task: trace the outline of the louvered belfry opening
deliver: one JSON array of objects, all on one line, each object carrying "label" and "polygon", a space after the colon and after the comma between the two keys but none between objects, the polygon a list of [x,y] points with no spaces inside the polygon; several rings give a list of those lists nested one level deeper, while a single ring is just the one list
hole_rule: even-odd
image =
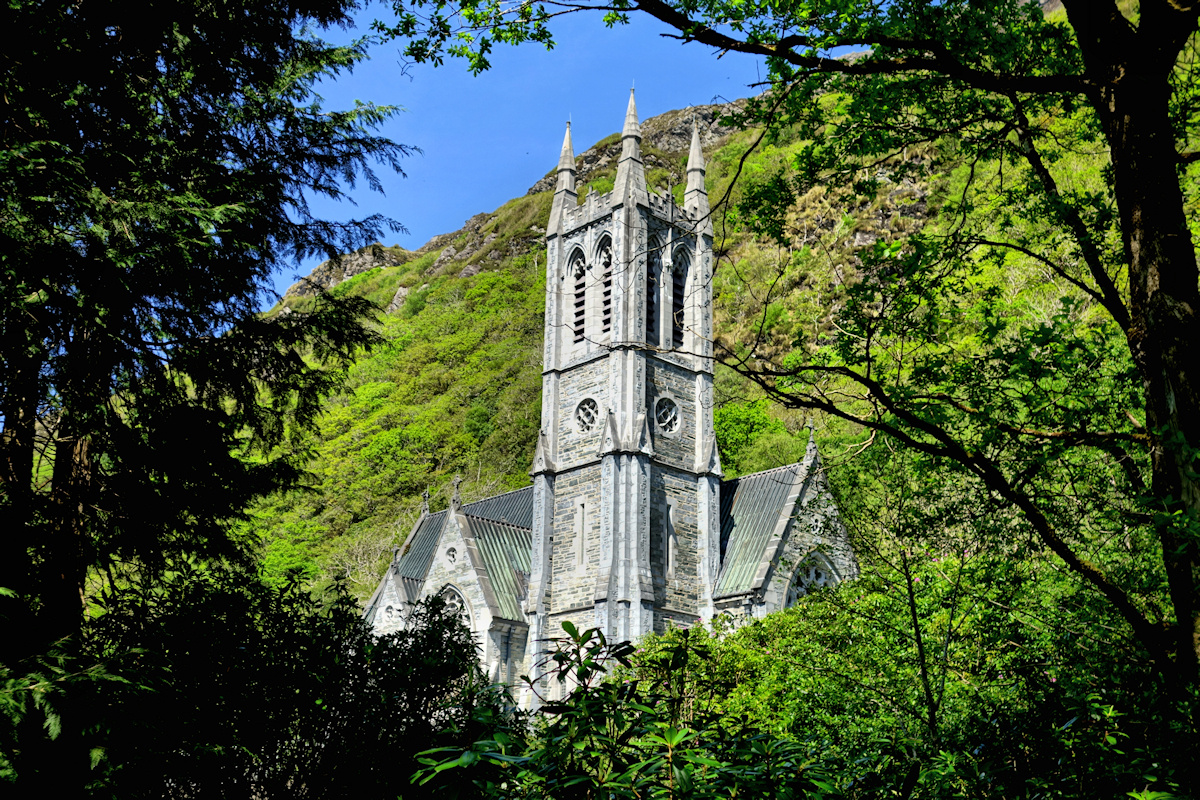
[{"label": "louvered belfry opening", "polygon": [[572,259],[570,271],[574,279],[574,308],[573,325],[574,343],[584,342],[585,334],[586,306],[586,266],[582,253],[576,253]]},{"label": "louvered belfry opening", "polygon": [[675,251],[673,258],[672,283],[672,346],[677,349],[683,347],[684,341],[685,306],[687,275],[689,261],[685,250],[680,249]]},{"label": "louvered belfry opening", "polygon": [[657,239],[651,241],[647,259],[646,329],[646,343],[655,346],[659,345],[659,303],[661,270],[662,266],[661,245]]},{"label": "louvered belfry opening", "polygon": [[609,335],[612,329],[613,309],[613,257],[611,240],[606,238],[602,243],[599,250],[599,258],[601,269],[601,289],[602,293],[601,316],[601,335]]}]

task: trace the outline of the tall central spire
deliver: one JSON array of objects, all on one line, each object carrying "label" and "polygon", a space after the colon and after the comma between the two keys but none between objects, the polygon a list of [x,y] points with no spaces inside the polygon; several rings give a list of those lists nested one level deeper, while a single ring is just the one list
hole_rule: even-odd
[{"label": "tall central spire", "polygon": [[556,191],[576,191],[576,173],[571,134],[571,123],[568,121],[557,170],[557,184]]},{"label": "tall central spire", "polygon": [[622,159],[635,158],[640,160],[641,156],[640,149],[640,143],[642,138],[635,100],[634,90],[631,89],[622,135]]},{"label": "tall central spire", "polygon": [[632,192],[646,192],[646,182],[640,147],[642,137],[633,88],[631,90],[622,135],[622,151],[618,166],[613,195],[614,202],[621,202]]}]

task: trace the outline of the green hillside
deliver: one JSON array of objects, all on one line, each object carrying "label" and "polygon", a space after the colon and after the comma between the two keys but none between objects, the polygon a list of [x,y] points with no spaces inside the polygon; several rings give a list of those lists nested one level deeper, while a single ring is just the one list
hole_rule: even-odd
[{"label": "green hillside", "polygon": [[[308,443],[312,452],[307,486],[257,505],[242,532],[260,542],[263,570],[274,584],[295,576],[312,585],[347,576],[354,595],[365,598],[420,513],[426,489],[431,509],[445,508],[457,474],[467,501],[525,485],[540,418],[540,370],[544,292],[544,232],[552,197],[552,173],[527,193],[492,212],[473,216],[460,231],[438,236],[416,252],[376,245],[317,268],[309,278],[337,295],[365,296],[383,309],[378,324],[386,343],[356,360],[343,390],[329,398],[318,434]],[[760,131],[738,131],[720,121],[741,103],[668,113],[644,121],[643,155],[651,188],[682,195],[692,115],[707,125],[707,184],[712,200],[724,199],[725,215],[718,208],[715,316],[720,346],[732,353],[752,347],[759,357],[782,357],[802,329],[825,330],[847,282],[854,279],[857,250],[919,228],[929,202],[928,183],[908,181],[857,207],[847,207],[844,191],[814,191],[788,219],[808,232],[795,243],[756,236],[738,203],[764,179],[786,164],[803,143],[782,137],[756,147]],[[718,368],[716,424],[727,476],[792,463],[804,454],[806,416],[765,405],[760,392],[730,369]],[[615,133],[578,156],[580,195],[611,190],[620,145]],[[313,302],[313,289],[300,282],[271,313],[303,313]],[[817,257],[817,250],[834,246],[842,256],[834,261]],[[845,430],[820,425],[819,438],[844,435]]]}]

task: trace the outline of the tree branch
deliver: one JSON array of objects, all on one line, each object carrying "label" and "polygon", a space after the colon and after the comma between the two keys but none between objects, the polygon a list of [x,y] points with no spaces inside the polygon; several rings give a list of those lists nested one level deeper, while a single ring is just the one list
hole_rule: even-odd
[{"label": "tree branch", "polygon": [[[800,68],[847,75],[895,75],[926,72],[945,75],[978,89],[1000,93],[1017,92],[1035,94],[1081,93],[1089,86],[1085,77],[1074,75],[1019,76],[991,73],[968,66],[959,60],[942,44],[923,40],[910,40],[878,34],[853,37],[822,38],[819,43],[808,37],[796,34],[784,37],[773,43],[760,43],[729,36],[691,18],[663,0],[638,0],[632,8],[645,12],[682,32],[682,41],[696,41],[724,51],[740,52],[778,59]],[[826,57],[802,55],[795,48],[800,47],[814,49],[881,46],[919,50],[929,55],[850,61]]]}]

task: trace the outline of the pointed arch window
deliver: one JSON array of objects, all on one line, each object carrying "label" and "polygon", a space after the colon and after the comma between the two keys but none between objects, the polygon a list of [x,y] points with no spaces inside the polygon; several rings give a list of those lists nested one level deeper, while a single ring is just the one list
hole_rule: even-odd
[{"label": "pointed arch window", "polygon": [[569,263],[568,274],[573,283],[573,307],[572,326],[574,343],[581,343],[585,337],[586,305],[586,264],[582,252],[576,251],[572,256]]},{"label": "pointed arch window", "polygon": [[839,581],[836,573],[826,556],[819,551],[815,551],[797,568],[788,587],[785,600],[785,609],[793,606],[810,591],[835,586]]},{"label": "pointed arch window", "polygon": [[662,276],[662,243],[655,237],[650,242],[647,258],[646,329],[646,343],[653,346],[659,345],[659,329],[660,287]]},{"label": "pointed arch window", "polygon": [[598,260],[600,265],[601,283],[601,335],[611,335],[613,318],[613,255],[611,238],[605,237],[601,242],[598,252]]},{"label": "pointed arch window", "polygon": [[472,629],[472,622],[469,604],[458,590],[452,586],[447,585],[439,593],[449,611],[457,615],[468,629]]},{"label": "pointed arch window", "polygon": [[687,280],[690,263],[690,258],[686,249],[681,247],[673,252],[672,286],[671,341],[672,347],[678,349],[683,347],[684,343]]}]

